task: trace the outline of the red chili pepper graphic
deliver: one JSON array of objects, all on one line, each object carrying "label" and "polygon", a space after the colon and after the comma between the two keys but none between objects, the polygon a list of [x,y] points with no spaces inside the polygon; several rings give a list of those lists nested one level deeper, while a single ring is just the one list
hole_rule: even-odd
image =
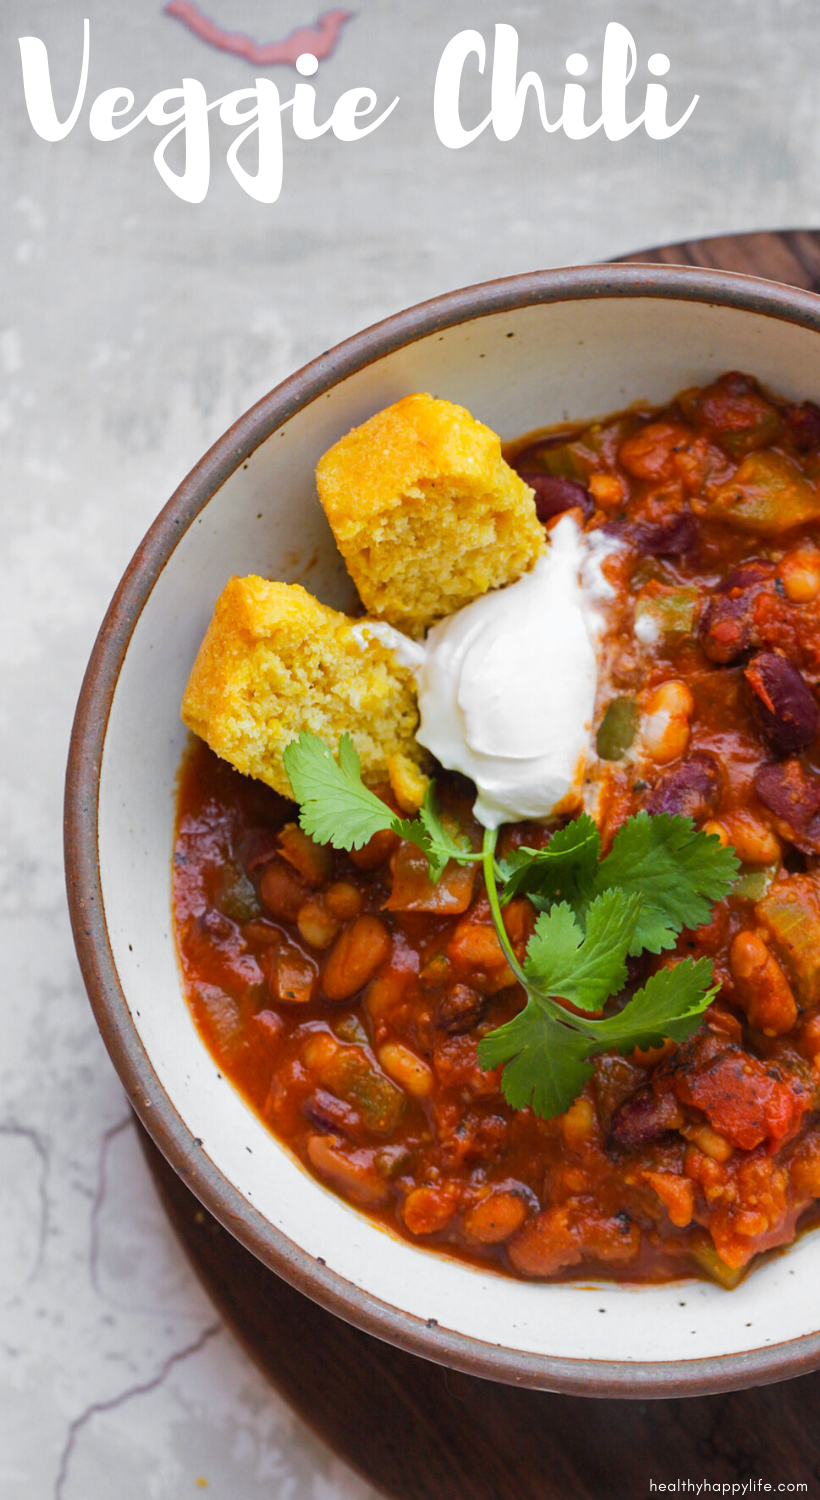
[{"label": "red chili pepper graphic", "polygon": [[283,40],[266,44],[259,44],[243,33],[226,31],[205,16],[191,0],[169,0],[164,13],[182,21],[197,37],[220,50],[243,57],[258,66],[266,66],[277,63],[295,65],[297,58],[304,53],[312,53],[319,61],[330,56],[335,48],[344,24],[352,18],[354,13],[340,9],[327,12],[321,15],[314,26],[299,27]]}]

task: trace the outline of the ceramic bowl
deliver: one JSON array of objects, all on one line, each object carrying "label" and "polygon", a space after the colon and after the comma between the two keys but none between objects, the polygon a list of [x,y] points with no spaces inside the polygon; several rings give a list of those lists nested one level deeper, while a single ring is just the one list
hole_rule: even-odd
[{"label": "ceramic bowl", "polygon": [[820,1234],[809,1233],[730,1293],[693,1279],[662,1286],[526,1283],[473,1267],[392,1236],[318,1183],[269,1133],[220,1072],[199,1037],[182,994],[169,917],[175,778],[186,738],[178,711],[185,682],[218,593],[233,572],[302,582],[327,603],[344,608],[353,593],[314,491],[316,460],[341,434],[409,391],[428,391],[462,404],[507,439],[548,424],[607,413],[642,397],[657,404],[732,367],[749,371],[786,397],[820,399],[820,298],[749,278],[672,267],[606,266],[532,274],[458,291],[393,317],[325,354],[266,396],[210,450],[169,501],[141,545],[117,590],[91,657],[74,725],[67,784],[67,862],[71,911],[80,963],[103,1037],[137,1114],[165,1155],[209,1210],[276,1273],[344,1319],[417,1354],[489,1378],[578,1394],[647,1397],[711,1392],[795,1376],[820,1364]]}]

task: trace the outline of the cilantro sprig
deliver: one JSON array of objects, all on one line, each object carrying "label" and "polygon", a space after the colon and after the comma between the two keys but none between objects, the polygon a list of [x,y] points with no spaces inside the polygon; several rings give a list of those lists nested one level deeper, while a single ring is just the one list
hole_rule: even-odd
[{"label": "cilantro sprig", "polygon": [[[545,849],[520,848],[503,860],[496,860],[497,830],[486,830],[482,852],[473,851],[467,839],[452,832],[439,814],[432,782],[416,819],[401,818],[362,783],[360,761],[349,734],[341,737],[337,759],[320,739],[305,731],[284,750],[284,764],[300,811],[300,826],[318,842],[349,850],[361,848],[375,833],[388,829],[424,851],[431,880],[438,880],[449,862],[481,862],[494,926],[509,966],[528,998],[521,1012],[478,1042],[479,1063],[486,1070],[502,1067],[501,1089],[513,1109],[528,1107],[545,1119],[565,1112],[592,1074],[594,1057],[606,1051],[654,1047],[666,1038],[679,1041],[695,1029],[717,991],[709,958],[682,960],[660,969],[612,1015],[601,1015],[608,1000],[623,993],[628,977],[627,959],[646,951],[656,955],[673,948],[680,930],[708,922],[713,904],[731,891],[739,866],[735,853],[715,837],[696,830],[690,817],[638,813],[621,826],[605,859],[600,857],[600,838],[594,821],[585,814],[556,832]],[[539,913],[522,963],[511,946],[503,921],[502,905],[525,894]]]},{"label": "cilantro sprig", "polygon": [[420,848],[427,858],[430,879],[439,880],[450,858],[462,863],[482,861],[482,852],[473,852],[467,839],[454,836],[443,823],[436,804],[433,783],[429,784],[417,819],[410,820],[399,817],[362,782],[360,761],[350,734],[343,734],[339,742],[338,762],[323,741],[308,731],[303,732],[284,749],[283,761],[296,800],[300,805],[300,825],[316,842],[344,850],[359,849],[379,831],[391,831]]}]

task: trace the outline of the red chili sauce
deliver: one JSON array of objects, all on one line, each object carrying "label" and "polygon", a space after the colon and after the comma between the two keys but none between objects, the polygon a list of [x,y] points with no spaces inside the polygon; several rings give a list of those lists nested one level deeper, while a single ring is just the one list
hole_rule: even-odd
[{"label": "red chili sauce", "polygon": [[[615,591],[599,684],[594,757],[585,793],[606,850],[620,824],[638,809],[684,813],[734,847],[743,864],[739,883],[706,926],[680,935],[678,956],[710,956],[721,989],[695,1036],[679,1046],[597,1060],[594,1079],[564,1116],[547,1122],[506,1105],[496,1073],[479,1070],[475,1044],[524,1004],[495,936],[480,871],[451,865],[435,887],[417,850],[384,833],[353,855],[315,847],[295,825],[295,806],[194,744],[181,770],[173,877],[175,931],[186,992],[198,1029],[217,1063],[273,1132],[318,1179],[409,1240],[523,1277],[601,1276],[650,1281],[704,1273],[731,1287],[756,1255],[790,1242],[820,1195],[820,762],[816,689],[820,671],[820,408],[773,398],[748,377],[732,372],[705,389],[685,391],[663,410],[636,409],[590,425],[525,439],[506,455],[533,487],[544,524],[571,508],[587,530],[602,528],[621,544],[602,566]],[[479,845],[469,782],[441,774],[438,795]],[[505,912],[512,945],[522,957],[535,919],[528,899],[519,898]],[[504,829],[499,848],[545,845],[550,831],[524,823]],[[633,960],[632,988],[669,956]]]}]

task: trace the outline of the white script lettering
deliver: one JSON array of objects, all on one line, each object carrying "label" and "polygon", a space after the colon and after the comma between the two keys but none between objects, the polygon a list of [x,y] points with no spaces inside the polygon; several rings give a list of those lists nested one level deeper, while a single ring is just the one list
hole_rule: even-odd
[{"label": "white script lettering", "polygon": [[[281,194],[283,175],[282,111],[293,107],[293,130],[299,138],[311,140],[330,130],[341,142],[352,142],[367,136],[380,127],[400,102],[398,96],[377,118],[361,124],[377,107],[377,93],[366,87],[350,89],[340,95],[326,124],[317,125],[315,118],[316,92],[312,86],[297,83],[293,98],[281,102],[278,88],[271,80],[256,78],[254,88],[235,91],[209,104],[203,85],[194,78],[183,78],[181,87],[159,91],[133,119],[123,120],[134,109],[134,92],[123,86],[105,89],[91,104],[88,129],[96,140],[110,143],[129,133],[145,120],[156,126],[173,125],[156,147],[153,160],[163,182],[178,197],[190,203],[201,203],[208,194],[211,168],[209,114],[218,109],[222,123],[243,127],[228,149],[226,159],[231,174],[248,195],[265,204],[275,203]],[[90,60],[90,23],[85,19],[83,55],[80,80],[72,112],[61,124],[54,103],[47,50],[40,38],[19,38],[26,106],[32,126],[42,139],[52,142],[64,140],[77,122],[85,98]],[[165,157],[169,146],[182,133],[185,143],[185,164],[182,173],[173,170]],[[257,172],[250,172],[238,161],[241,147],[251,136],[257,136]],[[306,77],[318,71],[318,59],[308,52],[296,59],[298,72]],[[252,107],[240,109],[246,101]]]},{"label": "white script lettering", "polygon": [[19,38],[22,65],[25,100],[30,120],[36,132],[42,139],[52,142],[61,141],[73,129],[83,104],[87,85],[90,51],[90,24],[87,18],[84,22],[83,56],[80,81],[72,112],[64,124],[58,120],[53,99],[47,50],[43,42],[35,37]]},{"label": "white script lettering", "polygon": [[[463,75],[469,58],[477,56],[479,74],[483,76],[486,64],[486,44],[480,32],[466,29],[450,39],[442,54],[437,71],[434,94],[434,123],[439,140],[450,149],[460,149],[470,144],[491,124],[498,140],[509,141],[519,133],[530,90],[534,93],[543,130],[553,133],[561,129],[573,141],[587,138],[603,127],[607,138],[614,141],[624,139],[643,124],[649,137],[660,140],[676,134],[690,118],[700,96],[696,95],[681,118],[671,126],[666,119],[668,96],[665,86],[650,82],[646,87],[644,112],[628,122],[626,115],[626,94],[637,67],[637,47],[629,30],[615,21],[606,27],[603,51],[600,118],[588,124],[585,117],[586,88],[578,82],[564,85],[562,115],[554,122],[549,121],[543,83],[538,73],[529,71],[518,81],[518,33],[512,25],[496,23],[489,114],[476,126],[467,130],[461,121],[460,100]],[[582,78],[588,68],[587,58],[576,52],[567,59],[566,70],[573,77]],[[648,61],[648,70],[657,77],[669,71],[669,60],[662,54],[654,54]]]}]

